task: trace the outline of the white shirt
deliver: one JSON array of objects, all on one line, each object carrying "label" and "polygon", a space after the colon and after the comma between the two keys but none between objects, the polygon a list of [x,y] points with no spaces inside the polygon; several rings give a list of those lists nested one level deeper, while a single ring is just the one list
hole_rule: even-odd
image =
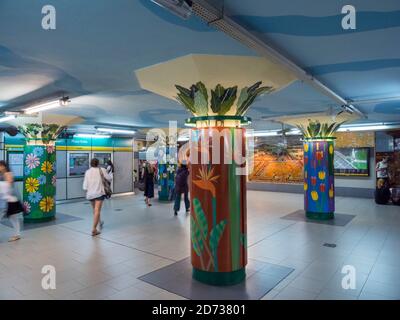
[{"label": "white shirt", "polygon": [[113,177],[112,167],[110,165],[108,166],[107,166],[106,170],[112,181]]},{"label": "white shirt", "polygon": [[87,200],[89,200],[97,198],[102,196],[106,194],[105,193],[104,188],[99,170],[102,170],[102,172],[105,178],[109,181],[111,181],[111,177],[109,176],[104,168],[96,167],[98,168],[92,167],[86,171],[84,177],[83,188],[86,192],[86,196]]},{"label": "white shirt", "polygon": [[388,178],[388,162],[380,161],[382,162],[378,162],[376,166],[377,174],[377,178]]}]

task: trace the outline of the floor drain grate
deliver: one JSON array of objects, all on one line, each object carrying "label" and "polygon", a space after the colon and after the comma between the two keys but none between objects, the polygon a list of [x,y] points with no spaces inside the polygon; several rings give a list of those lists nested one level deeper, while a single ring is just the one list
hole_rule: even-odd
[{"label": "floor drain grate", "polygon": [[335,248],[337,245],[333,243],[324,243],[323,246],[331,248]]}]

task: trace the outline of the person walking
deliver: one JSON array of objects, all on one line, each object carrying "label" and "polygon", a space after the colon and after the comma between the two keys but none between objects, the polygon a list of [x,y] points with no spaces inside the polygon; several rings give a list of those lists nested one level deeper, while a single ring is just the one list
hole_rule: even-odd
[{"label": "person walking", "polygon": [[20,229],[20,220],[19,222],[20,214],[24,211],[21,203],[18,199],[14,187],[14,178],[12,173],[8,165],[3,159],[0,163],[0,185],[2,202],[5,204],[5,209],[3,206],[3,210],[0,214],[0,217],[5,217],[9,219],[14,229],[14,236],[10,237],[8,242],[16,241],[21,238]]},{"label": "person walking", "polygon": [[389,166],[388,162],[389,158],[386,156],[381,161],[376,164],[376,169],[377,179],[381,179],[386,183],[384,184],[388,184],[389,180]]},{"label": "person walking", "polygon": [[86,199],[90,201],[92,206],[93,212],[93,221],[92,236],[100,235],[98,234],[102,233],[98,230],[98,225],[101,231],[104,223],[101,219],[101,211],[104,199],[106,199],[106,195],[104,183],[103,181],[104,179],[111,182],[111,178],[107,172],[106,169],[99,167],[99,159],[93,158],[90,163],[91,167],[85,173],[83,185],[83,188],[86,192]]},{"label": "person walking", "polygon": [[145,202],[147,206],[151,206],[150,199],[154,197],[154,169],[153,165],[148,162],[147,161],[144,171],[144,177],[143,175],[144,181],[144,190]]},{"label": "person walking", "polygon": [[111,160],[108,160],[106,164],[107,166],[106,165],[106,170],[111,179],[110,185],[112,190],[113,190],[113,177],[114,171],[115,169],[113,164]]},{"label": "person walking", "polygon": [[175,217],[177,215],[180,209],[181,197],[182,194],[184,194],[184,198],[186,213],[188,213],[190,209],[190,203],[188,195],[189,191],[188,181],[189,171],[186,164],[181,164],[176,173],[175,182],[175,194],[174,213]]}]

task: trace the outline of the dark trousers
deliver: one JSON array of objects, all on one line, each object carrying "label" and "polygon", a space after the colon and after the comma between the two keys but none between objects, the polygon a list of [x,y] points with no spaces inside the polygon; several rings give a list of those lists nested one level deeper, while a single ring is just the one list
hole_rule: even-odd
[{"label": "dark trousers", "polygon": [[175,196],[174,211],[178,212],[180,209],[181,195],[182,193],[184,194],[184,198],[185,206],[186,211],[189,211],[190,207],[190,202],[188,196],[188,192],[179,192],[179,193],[177,192]]}]

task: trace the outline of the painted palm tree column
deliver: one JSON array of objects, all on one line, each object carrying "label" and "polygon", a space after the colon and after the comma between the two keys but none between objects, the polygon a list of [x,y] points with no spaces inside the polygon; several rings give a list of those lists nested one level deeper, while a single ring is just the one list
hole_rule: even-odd
[{"label": "painted palm tree column", "polygon": [[215,285],[231,285],[239,283],[245,279],[245,269],[247,262],[247,243],[246,176],[246,142],[244,125],[250,124],[251,120],[244,115],[258,96],[272,92],[274,88],[267,86],[261,87],[262,82],[259,81],[249,87],[245,86],[238,91],[238,86],[225,88],[222,84],[218,84],[209,91],[201,81],[188,88],[177,85],[177,99],[194,117],[187,121],[187,125],[193,127],[190,136],[190,161],[191,235],[191,258],[193,269],[193,278],[204,283]]},{"label": "painted palm tree column", "polygon": [[26,222],[40,222],[50,220],[55,218],[56,212],[55,195],[56,197],[56,153],[54,143],[42,144],[34,140],[27,139],[27,143],[24,148],[24,179],[23,202],[26,213],[24,220]]},{"label": "painted palm tree column", "polygon": [[231,116],[205,116],[205,117],[190,118],[189,122],[197,126],[191,130],[190,141],[190,174],[191,226],[191,260],[193,268],[193,276],[196,280],[213,285],[232,285],[245,280],[245,269],[247,262],[247,232],[246,223],[247,219],[246,200],[246,176],[243,172],[246,165],[245,160],[238,162],[233,155],[236,151],[245,159],[246,148],[245,129],[240,126],[249,122],[248,118]]},{"label": "painted palm tree column", "polygon": [[333,219],[334,217],[335,206],[334,181],[334,138],[330,137],[328,138],[317,138],[319,139],[307,138],[304,141],[304,208],[307,218],[322,220]]}]

